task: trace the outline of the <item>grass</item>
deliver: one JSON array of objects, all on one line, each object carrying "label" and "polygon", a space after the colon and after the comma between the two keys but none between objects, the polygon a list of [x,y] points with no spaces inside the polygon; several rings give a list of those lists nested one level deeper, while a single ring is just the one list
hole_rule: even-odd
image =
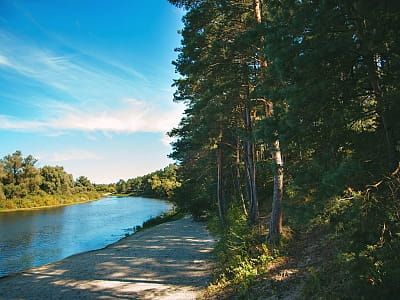
[{"label": "grass", "polygon": [[[218,218],[212,218],[208,223],[208,227],[211,232],[219,237],[219,241],[214,245],[214,253],[216,261],[216,267],[214,271],[214,278],[207,290],[203,292],[201,299],[215,300],[230,299],[258,299],[260,296],[267,295],[272,297],[286,292],[287,286],[284,282],[287,278],[296,276],[288,275],[292,272],[290,263],[291,259],[288,252],[293,245],[293,233],[288,226],[285,227],[280,242],[273,245],[267,242],[266,237],[268,231],[265,220],[262,224],[251,225],[247,220],[247,217],[242,213],[240,208],[233,207],[228,210],[224,226],[219,222]],[[281,274],[285,274],[282,280]],[[291,286],[295,283],[291,280]]]},{"label": "grass", "polygon": [[184,217],[185,215],[184,213],[175,211],[176,210],[171,210],[165,213],[164,213],[159,216],[152,218],[146,221],[141,225],[143,226],[136,226],[135,231],[136,232],[149,228],[159,225],[163,223],[174,221],[178,220]]},{"label": "grass", "polygon": [[48,208],[57,207],[87,202],[99,199],[101,198],[101,193],[95,192],[89,192],[85,193],[81,193],[69,195],[51,195],[47,194],[39,195],[29,195],[23,198],[15,198],[6,200],[0,200],[0,212],[8,212],[22,210],[28,210]]}]

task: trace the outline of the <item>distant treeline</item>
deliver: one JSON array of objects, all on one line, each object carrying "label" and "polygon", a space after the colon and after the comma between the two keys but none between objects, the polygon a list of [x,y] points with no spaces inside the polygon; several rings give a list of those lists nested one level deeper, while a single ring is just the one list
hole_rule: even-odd
[{"label": "distant treeline", "polygon": [[101,197],[99,187],[96,188],[87,177],[81,176],[74,180],[73,176],[65,171],[63,167],[59,166],[45,166],[39,169],[35,166],[38,160],[31,155],[23,157],[21,151],[17,151],[12,154],[6,156],[0,160],[0,209],[8,209],[25,208],[66,204],[81,201],[85,201]]},{"label": "distant treeline", "polygon": [[129,179],[125,181],[121,179],[116,183],[115,188],[116,193],[121,194],[132,194],[138,196],[144,196],[160,198],[172,198],[175,188],[179,187],[180,183],[177,177],[177,172],[178,166],[171,164],[163,169],[162,169],[143,176],[138,177]]}]

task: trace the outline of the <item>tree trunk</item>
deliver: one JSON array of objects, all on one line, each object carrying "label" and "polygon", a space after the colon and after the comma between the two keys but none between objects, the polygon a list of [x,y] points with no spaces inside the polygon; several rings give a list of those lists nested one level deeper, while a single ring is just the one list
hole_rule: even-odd
[{"label": "tree trunk", "polygon": [[379,78],[377,75],[377,66],[373,62],[372,57],[368,63],[367,63],[369,75],[369,80],[372,88],[377,100],[381,107],[383,107],[379,113],[380,117],[382,121],[383,129],[385,136],[387,156],[388,160],[387,162],[390,173],[391,172],[395,171],[398,166],[398,161],[396,153],[396,145],[391,124],[387,115],[387,109],[384,103],[384,94],[382,89],[379,83]]},{"label": "tree trunk", "polygon": [[[262,15],[261,4],[261,0],[254,0],[253,2],[255,17],[257,23],[260,24],[262,23]],[[259,53],[260,57],[260,64],[261,68],[266,68],[268,64],[268,63],[263,54],[261,53]],[[261,42],[264,42],[264,36],[261,36],[260,39]]]},{"label": "tree trunk", "polygon": [[[283,169],[283,163],[279,140],[276,140],[273,144],[272,161],[275,166],[274,177],[274,186],[273,193],[272,210],[270,224],[270,228],[269,237],[270,241],[274,243],[275,241],[279,240],[282,230],[282,214],[281,203],[283,199],[283,179],[284,174]],[[254,3],[255,18],[257,23],[262,24],[261,0],[254,0],[253,5]],[[273,103],[265,99],[264,104],[265,114],[268,119],[273,113]],[[259,55],[261,69],[265,69],[268,65],[268,63],[266,59],[261,52]],[[259,41],[264,42],[264,38],[265,37],[261,36]]]},{"label": "tree trunk", "polygon": [[250,207],[250,218],[252,223],[256,223],[258,219],[259,215],[259,211],[258,204],[256,189],[256,170],[254,160],[254,144],[252,143],[248,143],[248,150],[247,148],[248,153],[248,157],[249,163],[248,162],[249,182],[249,186],[251,198]]},{"label": "tree trunk", "polygon": [[239,137],[237,141],[236,156],[236,183],[238,188],[238,192],[241,202],[243,210],[243,212],[247,217],[248,215],[248,213],[245,200],[242,189],[241,184],[240,164],[240,140]]},{"label": "tree trunk", "polygon": [[259,0],[254,0],[253,2],[254,6],[255,16],[257,23],[261,23],[262,22],[261,9],[261,1]]},{"label": "tree trunk", "polygon": [[283,199],[283,181],[284,177],[283,162],[280,147],[279,140],[276,140],[273,145],[272,159],[275,165],[276,172],[274,178],[274,188],[272,206],[272,210],[270,223],[269,240],[273,243],[279,240],[282,232],[282,214],[281,203]]},{"label": "tree trunk", "polygon": [[393,136],[393,130],[391,125],[389,121],[388,120],[387,113],[383,112],[381,117],[385,134],[386,142],[387,146],[388,160],[388,165],[390,172],[392,172],[396,170],[398,166],[399,162],[397,156],[396,145],[395,140]]},{"label": "tree trunk", "polygon": [[[256,223],[258,219],[259,215],[258,203],[257,199],[256,188],[256,169],[254,159],[254,143],[249,140],[245,142],[245,159],[247,175],[248,179],[249,199],[249,210],[250,220],[252,223]],[[251,138],[252,129],[250,107],[245,107],[245,120],[247,132],[250,140]]]},{"label": "tree trunk", "polygon": [[223,162],[223,150],[221,145],[219,145],[217,151],[217,169],[218,173],[217,178],[217,198],[219,217],[221,222],[224,223],[224,215],[223,194],[222,172]]}]

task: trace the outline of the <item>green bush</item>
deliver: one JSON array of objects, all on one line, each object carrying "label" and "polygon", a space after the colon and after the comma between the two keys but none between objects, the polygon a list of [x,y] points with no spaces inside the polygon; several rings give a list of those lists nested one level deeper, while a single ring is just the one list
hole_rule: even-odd
[{"label": "green bush", "polygon": [[255,226],[248,223],[247,218],[239,207],[231,207],[227,213],[226,220],[227,224],[222,227],[217,219],[210,221],[209,228],[215,233],[219,235],[219,240],[216,244],[214,249],[217,260],[217,268],[215,276],[215,285],[220,286],[231,286],[237,293],[238,297],[245,296],[248,289],[261,275],[266,273],[268,268],[268,263],[280,256],[280,251],[265,244],[265,236],[261,234],[259,226]]},{"label": "green bush", "polygon": [[324,223],[339,247],[340,251],[331,264],[313,274],[308,281],[305,290],[305,296],[317,295],[325,299],[338,299],[331,296],[336,295],[342,299],[394,299],[400,294],[400,256],[400,219],[399,215],[400,201],[400,181],[398,177],[385,178],[377,184],[369,187],[364,192],[357,192],[349,191],[345,197],[334,200],[318,218],[320,226]]}]

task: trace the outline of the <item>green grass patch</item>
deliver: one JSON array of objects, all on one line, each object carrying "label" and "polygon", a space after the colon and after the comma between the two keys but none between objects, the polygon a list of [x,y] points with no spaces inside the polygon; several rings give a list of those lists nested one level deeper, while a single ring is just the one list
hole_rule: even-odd
[{"label": "green grass patch", "polygon": [[163,223],[174,221],[178,220],[184,217],[185,215],[184,213],[175,211],[176,210],[172,210],[150,219],[146,221],[141,225],[143,226],[136,226],[135,231],[136,232],[149,228],[159,225]]},{"label": "green grass patch", "polygon": [[268,272],[270,263],[282,256],[284,246],[274,247],[266,243],[265,230],[261,225],[250,225],[246,217],[239,208],[231,208],[227,214],[226,220],[226,224],[222,225],[217,218],[209,221],[208,226],[213,233],[219,236],[219,240],[214,247],[214,252],[216,259],[216,266],[213,283],[209,287],[210,294],[218,295],[222,295],[222,299],[251,299],[251,294],[250,290],[253,285]]}]

